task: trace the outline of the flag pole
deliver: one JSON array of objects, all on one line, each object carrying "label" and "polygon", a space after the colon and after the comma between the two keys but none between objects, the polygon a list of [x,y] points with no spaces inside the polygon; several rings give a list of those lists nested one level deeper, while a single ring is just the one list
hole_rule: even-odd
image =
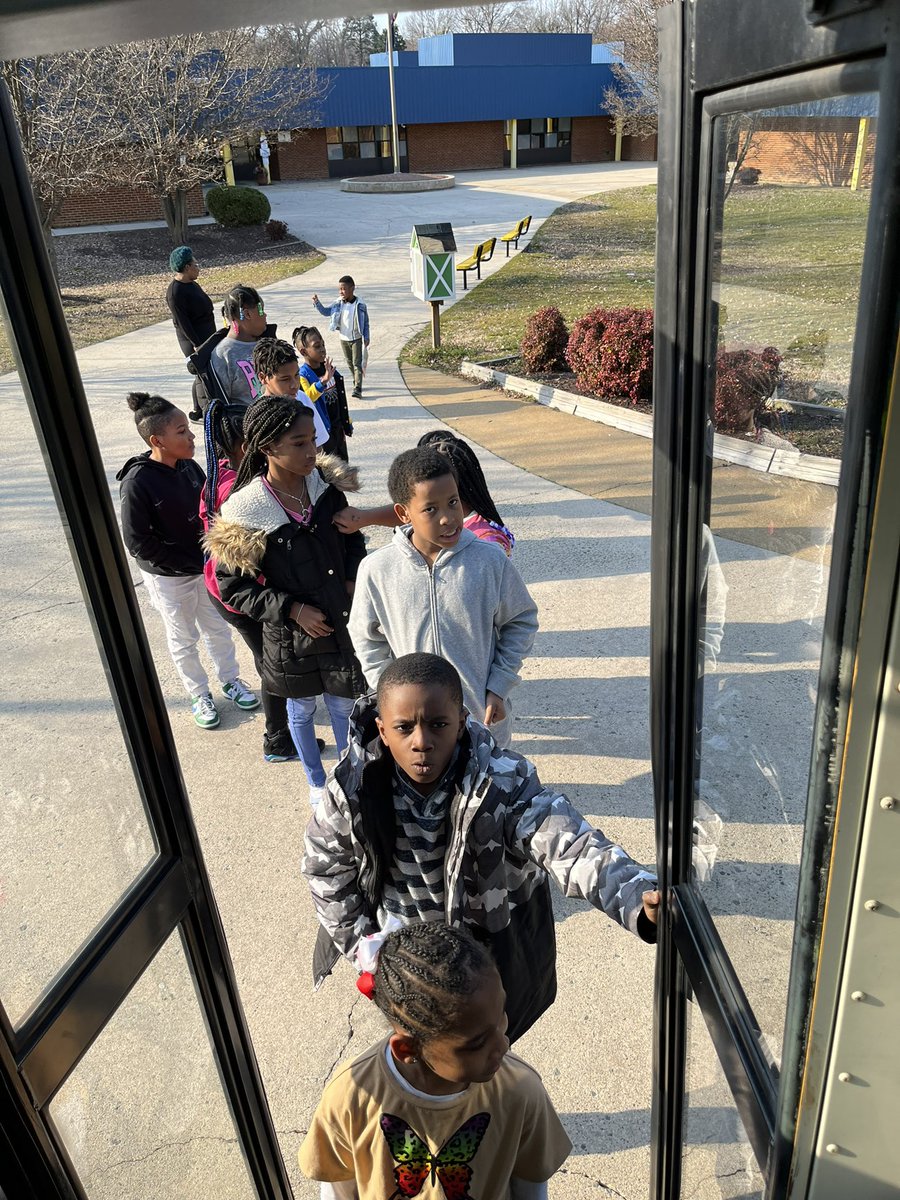
[{"label": "flag pole", "polygon": [[392,128],[392,148],[394,172],[399,174],[401,169],[400,162],[398,124],[397,119],[393,54],[393,28],[396,14],[387,13],[387,50]]}]

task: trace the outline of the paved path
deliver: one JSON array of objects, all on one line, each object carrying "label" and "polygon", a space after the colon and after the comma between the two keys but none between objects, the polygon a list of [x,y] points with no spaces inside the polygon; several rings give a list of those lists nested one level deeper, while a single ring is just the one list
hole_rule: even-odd
[{"label": "paved path", "polygon": [[[17,841],[16,861],[0,862],[8,879],[6,912],[28,914],[30,971],[0,978],[0,991],[22,1010],[151,854],[92,642],[14,377],[0,382],[6,414],[4,479],[13,518],[4,527],[6,613],[0,642],[8,691],[2,711],[20,748],[10,783],[17,802],[6,811]],[[597,500],[485,453],[481,458],[502,512],[520,538],[516,559],[540,606],[541,630],[517,698],[517,746],[537,761],[542,774],[644,862],[653,858],[647,722],[649,521],[644,514]],[[295,1151],[324,1081],[342,1056],[358,1052],[381,1031],[376,1014],[357,996],[346,968],[314,996],[310,988],[310,954],[316,923],[297,866],[308,802],[301,767],[266,767],[259,756],[262,717],[225,710],[220,730],[196,730],[166,653],[159,622],[141,599],[187,782],[286,1159],[296,1180]],[[653,181],[653,167],[626,165],[463,175],[454,191],[410,198],[343,195],[333,183],[272,187],[273,212],[330,256],[315,272],[264,289],[269,312],[284,332],[313,316],[310,293],[331,294],[340,275],[350,271],[370,306],[374,337],[365,400],[356,406],[353,457],[363,466],[366,502],[382,502],[388,461],[436,423],[408,392],[396,364],[397,352],[428,314],[409,294],[407,244],[413,220],[450,219],[462,246],[506,229],[528,211],[540,222],[557,204],[593,192]],[[557,902],[560,992],[556,1005],[517,1047],[541,1071],[572,1136],[575,1153],[550,1190],[558,1200],[613,1194],[636,1200],[647,1194],[652,952],[584,905]],[[226,1119],[204,1111],[212,1076],[199,1032],[194,1050],[159,1064],[160,1027],[193,999],[175,947],[149,1006],[125,1005],[110,1036],[134,1050],[134,1070],[114,1069],[93,1053],[61,1103],[93,1196],[120,1197],[137,1170],[146,1170],[145,1195],[167,1193],[160,1180],[196,1174],[218,1197],[242,1194],[214,1178],[228,1161]],[[79,357],[109,479],[138,445],[122,396],[131,388],[147,388],[187,403],[190,382],[181,369],[170,324],[164,323],[79,352]],[[106,1095],[144,1115],[108,1134],[126,1140],[129,1166],[113,1167],[117,1152],[91,1141],[88,1103]],[[169,1114],[165,1089],[174,1071],[197,1099],[194,1112]],[[151,1053],[164,1091],[156,1104],[140,1066]],[[315,1190],[297,1180],[297,1195],[312,1196]],[[158,1121],[166,1120],[172,1136],[160,1138]]]}]

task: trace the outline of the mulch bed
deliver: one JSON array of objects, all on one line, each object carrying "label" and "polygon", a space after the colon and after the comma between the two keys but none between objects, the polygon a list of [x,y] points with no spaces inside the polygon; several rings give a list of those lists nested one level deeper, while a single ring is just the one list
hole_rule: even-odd
[{"label": "mulch bed", "polygon": [[[786,440],[803,453],[839,459],[842,453],[844,430],[844,423],[839,415],[815,411],[795,412],[767,411],[760,421],[776,435]],[[541,374],[529,374],[520,358],[495,364],[502,371],[579,396],[587,395],[577,387],[575,375],[568,372]],[[652,404],[642,401],[636,404],[627,403],[603,396],[603,402],[646,414],[652,414]],[[746,441],[755,440],[748,435]]]},{"label": "mulch bed", "polygon": [[[64,313],[76,349],[170,318],[164,295],[172,276],[167,266],[172,244],[166,228],[56,235],[53,242]],[[325,257],[307,242],[289,235],[284,241],[272,242],[262,226],[227,229],[214,224],[189,228],[189,242],[201,267],[200,284],[213,300],[217,316],[220,300],[235,283],[242,282],[259,288],[317,266]],[[0,329],[0,371],[11,370],[15,361]]]},{"label": "mulch bed", "polygon": [[[163,292],[169,281],[168,258],[173,245],[165,227],[137,230],[55,236],[54,241],[60,285],[64,293],[70,288],[80,290],[91,284],[104,285],[114,278],[126,276],[134,281],[150,276],[155,277],[157,287],[164,279]],[[203,270],[230,266],[238,261],[256,260],[263,256],[268,260],[301,254],[315,253],[313,246],[292,237],[280,242],[271,241],[261,226],[227,229],[216,225],[190,226],[189,242]]]}]

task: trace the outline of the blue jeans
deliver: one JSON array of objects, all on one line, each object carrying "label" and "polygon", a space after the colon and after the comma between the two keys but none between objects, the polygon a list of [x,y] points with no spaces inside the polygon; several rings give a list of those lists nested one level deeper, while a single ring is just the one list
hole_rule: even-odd
[{"label": "blue jeans", "polygon": [[[314,720],[317,697],[296,699],[287,698],[288,724],[294,744],[303,764],[310,786],[319,787],[325,785],[326,777],[316,739]],[[339,758],[348,745],[349,719],[355,700],[334,696],[326,692],[323,696],[331,721]]]}]

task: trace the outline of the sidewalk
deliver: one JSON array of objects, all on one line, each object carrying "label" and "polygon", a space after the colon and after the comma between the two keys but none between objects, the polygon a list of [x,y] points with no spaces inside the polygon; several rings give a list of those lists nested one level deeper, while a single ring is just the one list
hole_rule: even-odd
[{"label": "sidewalk", "polygon": [[[20,750],[9,770],[18,853],[35,865],[21,887],[42,899],[34,975],[22,981],[25,1000],[58,967],[147,860],[143,820],[95,647],[16,376],[0,380],[6,413],[3,549],[16,594],[8,593],[0,650],[7,667],[9,738]],[[519,539],[515,558],[539,605],[541,629],[515,700],[518,748],[536,761],[544,782],[563,789],[580,808],[644,863],[654,855],[647,715],[649,660],[649,520],[635,498],[632,508],[583,493],[590,451],[583,449],[581,474],[549,479],[514,463],[501,413],[490,410],[483,419],[505,430],[502,444],[483,426],[470,428],[498,505]],[[318,1190],[298,1178],[295,1154],[324,1082],[341,1059],[357,1053],[383,1032],[379,1016],[356,992],[347,966],[313,994],[310,959],[317,924],[298,866],[308,809],[306,784],[300,766],[268,767],[260,759],[262,716],[224,707],[220,729],[197,730],[165,649],[161,624],[137,590],[264,1080],[297,1196],[313,1200]],[[407,251],[412,222],[448,218],[466,245],[532,211],[536,225],[559,204],[581,194],[652,181],[652,166],[558,172],[468,173],[453,190],[432,196],[356,197],[327,184],[271,188],[272,212],[330,255],[315,271],[263,289],[268,311],[283,332],[314,317],[310,294],[331,295],[341,274],[352,272],[370,309],[373,335],[364,401],[355,404],[351,456],[362,468],[362,504],[384,503],[387,466],[395,455],[445,418],[456,423],[457,398],[423,389],[421,405],[408,389],[396,361],[401,347],[428,318],[428,308],[410,295]],[[647,1192],[653,951],[594,911],[556,896],[560,998],[517,1048],[542,1074],[576,1146],[567,1166],[551,1185],[552,1200],[588,1200],[608,1194],[638,1200]],[[78,356],[112,494],[118,467],[141,448],[123,395],[136,387],[188,404],[191,390],[168,321],[80,351]],[[146,1159],[148,1196],[163,1186],[155,1173],[178,1169],[177,1153],[157,1154],[152,1115],[121,1144],[123,1172]],[[516,404],[521,440],[547,446],[557,461],[573,457],[564,435],[554,444],[549,434],[562,415]],[[120,1094],[123,1109],[141,1108],[142,1080],[97,1074],[96,1094]],[[91,1195],[116,1197],[116,1169],[104,1166]],[[124,1008],[116,1018],[138,1038],[150,1039],[140,1014]],[[68,849],[68,864],[54,863],[55,886],[46,887],[47,846]],[[244,677],[255,679],[251,660],[240,646]],[[628,494],[646,493],[647,470]],[[537,431],[526,434],[522,407]],[[374,531],[370,546],[379,545],[386,531]]]}]

